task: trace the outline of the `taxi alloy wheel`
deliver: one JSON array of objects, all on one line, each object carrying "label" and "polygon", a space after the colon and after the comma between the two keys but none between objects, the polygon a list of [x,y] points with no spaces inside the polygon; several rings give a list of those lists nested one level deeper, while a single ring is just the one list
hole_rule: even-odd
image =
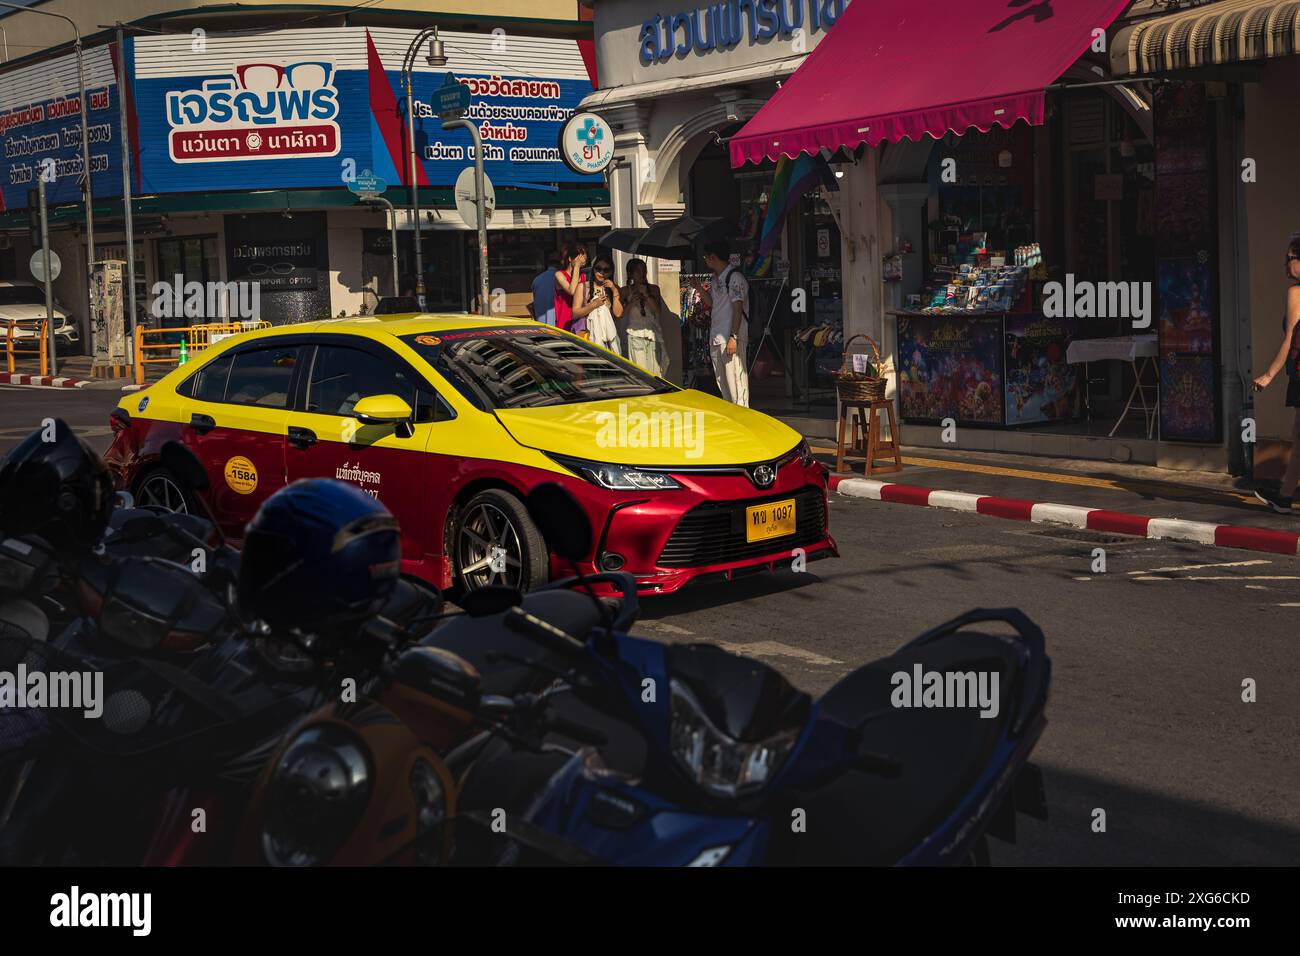
[{"label": "taxi alloy wheel", "polygon": [[142,478],[134,494],[136,506],[154,508],[176,513],[191,514],[190,499],[184,490],[178,478],[165,468],[160,468],[151,471]]},{"label": "taxi alloy wheel", "polygon": [[519,500],[507,492],[491,489],[478,494],[467,503],[458,520],[456,539],[456,562],[458,582],[466,591],[491,585],[506,586],[526,591],[546,581],[548,554],[544,541]]}]

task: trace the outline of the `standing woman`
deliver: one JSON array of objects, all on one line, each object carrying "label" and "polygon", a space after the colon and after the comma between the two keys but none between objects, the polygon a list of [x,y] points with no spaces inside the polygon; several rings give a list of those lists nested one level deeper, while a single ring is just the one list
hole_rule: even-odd
[{"label": "standing woman", "polygon": [[661,317],[668,311],[663,301],[659,287],[647,282],[647,264],[642,259],[630,259],[626,269],[628,285],[622,290],[623,314],[626,318],[626,334],[629,360],[654,375],[662,377],[667,371],[669,362],[665,344],[662,340]]},{"label": "standing woman", "polygon": [[599,294],[601,302],[586,314],[590,342],[617,354],[622,354],[616,320],[622,317],[624,309],[618,289],[613,280],[614,268],[609,258],[601,257],[594,261],[591,281],[585,284],[583,298],[585,302],[596,302]]},{"label": "standing woman", "polygon": [[606,302],[602,289],[593,296],[588,296],[581,275],[587,260],[587,252],[585,246],[575,240],[568,240],[563,245],[561,255],[563,269],[556,274],[556,325],[560,328],[589,339],[586,316]]},{"label": "standing woman", "polygon": [[1264,390],[1284,367],[1288,376],[1287,407],[1296,409],[1292,426],[1290,458],[1277,495],[1256,489],[1255,497],[1267,504],[1277,513],[1292,514],[1292,499],[1300,482],[1300,234],[1289,242],[1286,261],[1287,276],[1291,284],[1287,294],[1281,344],[1267,371],[1253,380],[1256,390]]}]

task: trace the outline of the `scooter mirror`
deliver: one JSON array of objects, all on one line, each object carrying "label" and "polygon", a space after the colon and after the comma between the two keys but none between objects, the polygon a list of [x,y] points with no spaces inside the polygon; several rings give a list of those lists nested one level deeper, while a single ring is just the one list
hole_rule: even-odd
[{"label": "scooter mirror", "polygon": [[555,554],[570,562],[576,562],[589,557],[593,544],[593,532],[589,518],[572,494],[557,483],[549,482],[538,486],[527,497],[526,505],[530,516]]},{"label": "scooter mirror", "polygon": [[461,607],[471,617],[485,617],[503,612],[514,606],[521,605],[522,595],[518,589],[501,585],[489,585],[467,592],[460,601]]}]

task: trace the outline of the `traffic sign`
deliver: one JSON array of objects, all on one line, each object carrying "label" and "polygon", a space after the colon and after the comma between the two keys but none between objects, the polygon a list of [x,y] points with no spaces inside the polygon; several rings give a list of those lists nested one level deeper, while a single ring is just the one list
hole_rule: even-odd
[{"label": "traffic sign", "polygon": [[[44,250],[38,249],[32,255],[29,266],[31,272],[38,282],[47,282],[44,273]],[[49,253],[51,273],[48,281],[54,281],[59,277],[61,270],[61,262],[59,256],[51,249]]]},{"label": "traffic sign", "polygon": [[572,171],[583,174],[595,174],[604,171],[614,157],[614,133],[607,121],[597,114],[589,112],[577,112],[565,123],[560,132],[559,149],[562,160]]},{"label": "traffic sign", "polygon": [[354,179],[348,183],[348,188],[362,200],[370,200],[385,192],[387,187],[387,182],[367,168],[358,173]]},{"label": "traffic sign", "polygon": [[[478,229],[478,205],[476,200],[475,177],[475,170],[473,166],[467,166],[456,179],[454,190],[454,196],[456,207],[462,218],[470,229]],[[484,184],[486,215],[484,222],[490,223],[496,203],[495,189],[485,172]]]},{"label": "traffic sign", "polygon": [[442,119],[459,117],[468,110],[470,99],[470,91],[468,86],[458,82],[454,75],[450,72],[445,75],[444,84],[435,91],[433,105],[435,110]]}]

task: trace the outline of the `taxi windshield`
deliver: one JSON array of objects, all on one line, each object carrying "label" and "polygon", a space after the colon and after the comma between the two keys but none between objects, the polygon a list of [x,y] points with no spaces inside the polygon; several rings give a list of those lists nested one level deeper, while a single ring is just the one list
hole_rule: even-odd
[{"label": "taxi windshield", "polygon": [[545,406],[664,393],[676,390],[674,386],[578,338],[556,331],[552,326],[500,327],[403,336],[402,339],[473,403],[501,409]]}]

